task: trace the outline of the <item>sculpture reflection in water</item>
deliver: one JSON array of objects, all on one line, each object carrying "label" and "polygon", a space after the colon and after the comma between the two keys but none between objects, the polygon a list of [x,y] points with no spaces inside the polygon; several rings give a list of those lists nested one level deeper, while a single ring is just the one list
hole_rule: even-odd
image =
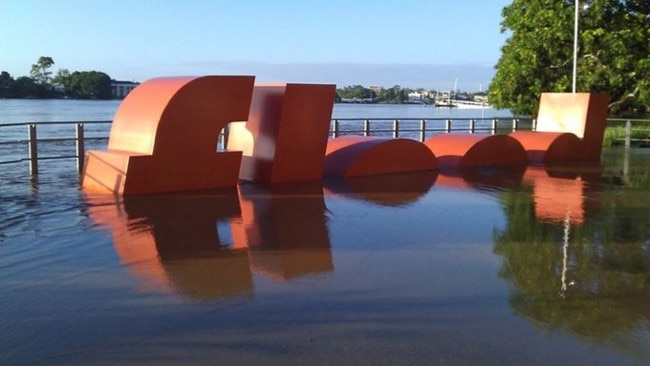
[{"label": "sculpture reflection in water", "polygon": [[387,174],[372,176],[348,177],[349,178],[331,177],[325,180],[325,190],[327,195],[336,195],[368,202],[383,206],[390,206],[395,207],[411,205],[416,202],[429,191],[436,181],[438,175],[438,171],[420,171],[395,174]]},{"label": "sculpture reflection in water", "polygon": [[[144,291],[171,291],[192,299],[206,300],[254,295],[254,273],[259,273],[277,280],[289,280],[309,275],[331,273],[334,269],[331,251],[323,184],[319,181],[308,183],[261,184],[242,184],[235,188],[196,193],[156,195],[126,196],[119,203],[113,203],[108,196],[88,196],[90,216],[96,224],[108,227],[112,231],[114,246],[120,260],[139,279]],[[326,194],[341,194],[384,206],[405,206],[416,201],[428,192],[436,177],[434,171],[381,176],[372,179],[354,178],[331,180]]]},{"label": "sculpture reflection in water", "polygon": [[252,268],[275,278],[284,280],[311,274],[332,272],[333,268],[323,189],[321,182],[313,183],[295,183],[275,185],[244,184],[239,186],[242,215],[232,220],[232,232],[234,248],[248,248]]},{"label": "sculpture reflection in water", "polygon": [[291,279],[310,274],[331,272],[333,268],[326,222],[322,184],[312,185],[256,188],[240,185],[241,200],[236,188],[201,193],[124,197],[122,202],[116,205],[94,204],[90,196],[90,216],[97,224],[109,227],[113,234],[114,245],[119,258],[140,281],[143,290],[168,290],[192,299],[205,300],[254,295],[253,271],[271,276],[276,279]]},{"label": "sculpture reflection in water", "polygon": [[[649,232],[625,231],[625,227],[635,226],[647,228],[647,213],[635,212],[633,206],[616,204],[616,192],[601,189],[599,167],[578,168],[574,166],[565,171],[529,168],[524,175],[520,189],[502,192],[501,199],[507,219],[507,228],[495,233],[495,252],[503,257],[503,265],[499,275],[514,287],[509,303],[515,311],[539,327],[588,339],[596,344],[617,348],[622,345],[627,348],[646,339],[650,320],[650,249],[647,244]],[[644,352],[645,345],[637,344],[633,352]],[[639,336],[638,332],[645,332],[645,336]]]}]

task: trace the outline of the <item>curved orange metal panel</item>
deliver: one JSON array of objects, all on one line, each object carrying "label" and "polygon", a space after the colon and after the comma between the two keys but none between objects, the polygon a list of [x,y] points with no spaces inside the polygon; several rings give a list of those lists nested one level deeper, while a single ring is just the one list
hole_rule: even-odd
[{"label": "curved orange metal panel", "polygon": [[518,131],[510,134],[510,136],[516,139],[524,148],[531,164],[548,164],[577,159],[582,156],[582,145],[583,141],[573,134],[569,133],[536,132],[532,131]]},{"label": "curved orange metal panel", "polygon": [[446,134],[429,137],[424,143],[435,155],[438,158],[441,168],[464,168],[486,166],[521,165],[525,165],[529,162],[526,153],[520,143],[516,140],[505,135]]},{"label": "curved orange metal panel", "polygon": [[90,151],[86,162],[82,182],[84,188],[98,188],[125,195],[214,188],[237,185],[241,152],[215,152],[219,133],[229,122],[247,120],[254,79],[252,76],[205,76],[201,77],[177,77],[152,79],[140,85],[127,96],[118,109],[112,127],[107,152]]},{"label": "curved orange metal panel", "polygon": [[422,144],[416,141],[408,139],[396,139],[369,137],[345,136],[328,141],[325,162],[325,175],[343,176],[348,177],[419,171],[434,170],[438,168],[438,161],[432,152]]}]

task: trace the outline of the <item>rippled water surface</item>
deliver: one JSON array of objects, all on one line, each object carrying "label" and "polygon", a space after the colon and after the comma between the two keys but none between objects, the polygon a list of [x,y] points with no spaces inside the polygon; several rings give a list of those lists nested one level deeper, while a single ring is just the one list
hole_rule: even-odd
[{"label": "rippled water surface", "polygon": [[236,189],[120,199],[81,191],[72,163],[58,162],[43,168],[38,178],[30,178],[24,163],[0,170],[0,364],[201,364],[536,365],[580,364],[595,365],[650,364],[650,150],[605,149],[601,164],[494,171],[488,169],[458,173],[423,173],[273,186],[245,184]]}]

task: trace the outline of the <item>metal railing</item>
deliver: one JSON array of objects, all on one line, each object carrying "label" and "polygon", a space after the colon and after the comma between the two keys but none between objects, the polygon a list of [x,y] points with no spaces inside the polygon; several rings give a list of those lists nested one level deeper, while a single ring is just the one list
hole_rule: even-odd
[{"label": "metal railing", "polygon": [[372,118],[361,119],[354,118],[338,118],[331,121],[331,137],[334,138],[347,135],[378,136],[397,138],[401,137],[414,139],[423,142],[432,135],[444,133],[478,133],[491,134],[506,133],[522,129],[529,130],[534,130],[534,120],[527,118],[493,118],[489,119],[475,118]]},{"label": "metal railing", "polygon": [[[2,155],[10,155],[11,160],[0,160],[0,165],[29,162],[30,174],[37,175],[39,171],[39,161],[50,160],[54,160],[75,159],[77,170],[80,174],[83,170],[86,146],[86,143],[90,141],[108,141],[108,132],[103,136],[86,136],[85,129],[85,125],[105,125],[108,131],[112,121],[89,121],[85,122],[71,121],[59,121],[53,122],[13,123],[6,123],[0,124],[0,148],[6,148],[14,146],[21,146],[27,145],[27,154],[22,156],[18,153],[13,153],[9,154],[4,150]],[[38,129],[41,126],[55,127],[58,126],[74,126],[74,137],[65,136],[60,138],[59,134],[52,137],[43,138],[39,138]],[[74,151],[65,150],[66,153],[62,155],[40,155],[39,146],[46,143],[57,144],[71,142],[74,144]],[[3,135],[4,129],[24,127],[27,126],[27,139],[22,138],[6,140]]]},{"label": "metal railing", "polygon": [[[611,118],[607,120],[609,126],[624,125],[625,131],[623,138],[619,138],[616,140],[623,141],[626,148],[630,148],[632,145],[632,143],[641,143],[650,144],[650,138],[634,138],[635,132],[640,131],[647,131],[650,127],[650,120],[646,119],[629,119]],[[643,128],[636,128],[632,125],[640,125],[645,124],[648,126]],[[644,133],[647,137],[650,133]]]},{"label": "metal railing", "polygon": [[[8,155],[10,160],[0,160],[0,166],[10,164],[29,162],[30,174],[37,175],[39,171],[39,161],[72,159],[76,160],[76,169],[80,174],[83,170],[87,142],[107,141],[110,128],[111,121],[71,121],[65,122],[0,123],[0,148],[15,146],[27,146],[27,154],[13,153],[9,154],[2,152],[0,159]],[[450,119],[444,118],[338,118],[332,120],[330,137],[334,138],[348,135],[388,137],[395,138],[401,137],[414,139],[422,142],[432,135],[446,133],[467,133],[504,134],[519,130],[535,130],[535,120],[530,118],[503,118],[481,119],[459,118]],[[608,119],[608,124],[615,125],[624,123],[626,127],[625,146],[629,148],[634,141],[631,137],[634,130],[633,124],[643,123],[650,125],[650,120],[632,119]],[[53,137],[39,138],[38,129],[46,126],[50,127],[63,126],[74,126],[74,137],[67,135],[61,136],[61,130]],[[74,149],[63,149],[64,153],[56,155],[42,155],[40,148],[44,143],[74,143]],[[20,128],[27,127],[27,138],[11,138],[7,140],[3,133],[8,128]],[[85,126],[101,126],[100,135],[87,136]],[[223,130],[218,143],[217,150],[225,150]]]}]

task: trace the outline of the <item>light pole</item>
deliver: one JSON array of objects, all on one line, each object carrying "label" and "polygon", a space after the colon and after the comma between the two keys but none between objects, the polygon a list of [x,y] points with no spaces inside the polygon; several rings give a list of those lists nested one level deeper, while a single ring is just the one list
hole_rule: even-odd
[{"label": "light pole", "polygon": [[572,89],[572,93],[576,93],[577,69],[577,64],[578,42],[578,29],[579,7],[579,0],[575,0],[575,10],[574,31],[574,35],[573,58],[573,70]]}]

